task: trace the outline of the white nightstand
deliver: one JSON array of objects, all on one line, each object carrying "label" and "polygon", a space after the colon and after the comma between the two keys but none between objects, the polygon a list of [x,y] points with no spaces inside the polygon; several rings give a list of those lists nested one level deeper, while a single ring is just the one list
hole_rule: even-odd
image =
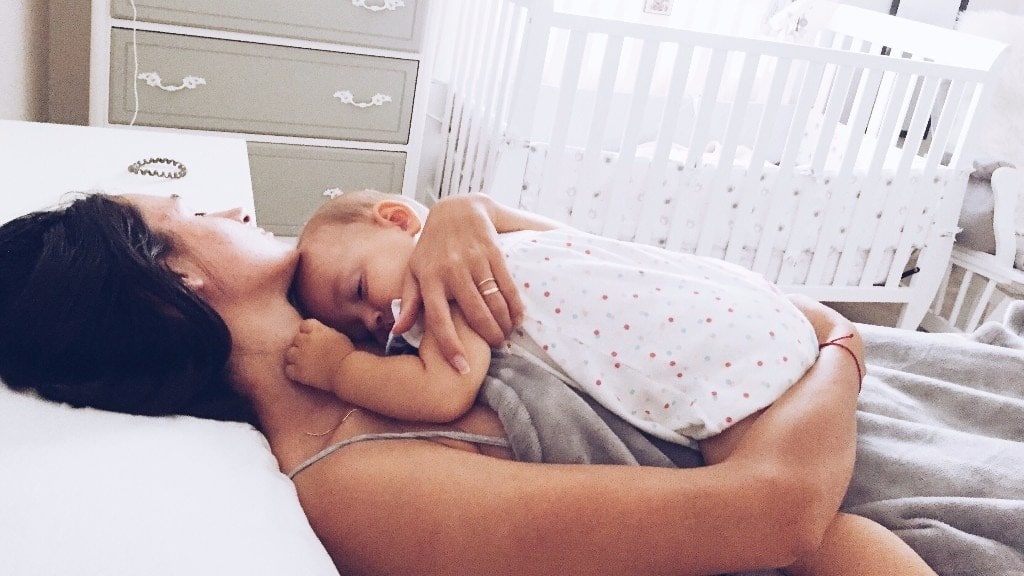
[{"label": "white nightstand", "polygon": [[368,188],[414,196],[429,83],[418,81],[430,72],[425,39],[429,26],[429,0],[305,0],[301,3],[270,0],[96,0],[91,3],[50,0],[51,44],[50,121],[75,124],[120,125],[232,135],[247,140],[257,218],[262,226],[278,234],[295,235],[328,191]]},{"label": "white nightstand", "polygon": [[[0,147],[4,152],[0,157],[0,224],[32,211],[51,208],[67,198],[69,192],[105,191],[111,193],[131,192],[162,195],[179,194],[189,206],[202,211],[217,211],[237,207],[253,210],[253,198],[245,142],[238,139],[179,133],[0,120]],[[172,178],[134,173],[128,167],[151,158],[173,159],[174,164],[151,163],[142,167],[162,174],[181,177]]]}]

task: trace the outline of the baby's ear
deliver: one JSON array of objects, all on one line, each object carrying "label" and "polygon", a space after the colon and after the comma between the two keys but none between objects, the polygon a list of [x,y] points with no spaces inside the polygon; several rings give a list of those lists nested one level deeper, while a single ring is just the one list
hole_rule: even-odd
[{"label": "baby's ear", "polygon": [[383,223],[397,226],[402,230],[410,234],[416,234],[420,231],[422,224],[419,218],[411,206],[402,201],[388,200],[382,200],[376,206],[374,211],[377,219]]}]

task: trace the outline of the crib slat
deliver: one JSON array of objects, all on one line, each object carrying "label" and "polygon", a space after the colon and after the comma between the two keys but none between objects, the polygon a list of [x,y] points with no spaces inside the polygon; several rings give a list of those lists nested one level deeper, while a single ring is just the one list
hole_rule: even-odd
[{"label": "crib slat", "polygon": [[861,192],[853,220],[858,225],[849,229],[843,252],[840,257],[833,284],[841,286],[848,285],[861,256],[860,249],[869,246],[868,240],[875,230],[880,213],[879,202],[884,199],[885,187],[882,173],[885,157],[889,149],[889,145],[895,141],[895,134],[902,116],[901,109],[904,94],[909,86],[909,74],[898,74],[894,82],[889,84],[892,88],[884,92],[888,97],[870,163],[862,178],[866,186]]},{"label": "crib slat", "polygon": [[[825,228],[822,223],[828,213],[829,198],[825,197],[817,204],[814,194],[825,196],[823,191],[808,190],[803,196],[796,216],[793,220],[793,228],[782,258],[782,265],[777,281],[782,285],[810,283],[818,283],[805,275],[801,280],[797,278],[797,265],[806,244],[811,244],[810,254],[828,253],[835,238],[834,231]],[[829,90],[821,96],[821,125],[811,163],[812,174],[818,187],[826,187],[831,180],[826,169],[827,162],[831,155],[830,149],[854,79],[854,68],[843,67],[837,71],[833,71],[833,81],[829,83]]]},{"label": "crib slat", "polygon": [[468,45],[472,36],[468,28],[473,16],[471,10],[475,9],[472,4],[460,0],[452,10],[458,10],[458,22],[455,37],[462,40],[454,51],[453,71],[451,83],[447,96],[445,124],[442,129],[446,141],[445,154],[439,155],[437,177],[439,181],[438,186],[441,196],[456,194],[458,185],[452,183],[455,167],[458,162],[458,138],[467,90],[465,80],[468,55]]},{"label": "crib slat", "polygon": [[801,192],[791,189],[794,162],[799,146],[799,141],[811,111],[811,105],[816,97],[818,87],[824,72],[824,65],[816,62],[802,62],[806,67],[800,86],[798,98],[793,117],[788,128],[783,155],[780,164],[771,206],[756,251],[753,269],[774,281],[776,274],[770,273],[768,269],[774,255],[775,239],[783,224],[779,224],[782,215],[787,213]]},{"label": "crib slat", "polygon": [[602,161],[602,145],[607,127],[616,80],[621,61],[624,41],[622,36],[609,36],[606,40],[595,97],[595,103],[590,121],[585,124],[589,129],[586,147],[580,169],[581,177],[576,193],[575,207],[570,222],[573,226],[589,231],[593,231],[589,222],[593,208],[596,183],[600,181],[598,175]]},{"label": "crib slat", "polygon": [[[631,183],[640,131],[643,126],[643,120],[650,93],[659,42],[647,39],[643,41],[640,60],[640,66],[637,71],[629,106],[628,118],[621,142],[620,151],[616,160],[611,189],[605,192],[609,206],[620,206],[627,202],[633,214],[639,204],[635,201],[636,196],[628,197],[629,193],[635,194],[636,187]],[[626,236],[623,231],[623,210],[606,211],[604,223],[603,234],[614,238],[631,239],[635,230],[629,230]]]},{"label": "crib slat", "polygon": [[[488,108],[498,70],[493,64],[495,52],[499,49],[496,45],[501,5],[496,2],[485,3],[484,25],[481,29],[481,36],[476,48],[477,53],[475,62],[477,82],[474,91],[476,98],[472,104],[474,113],[468,131],[468,139],[466,143],[466,153],[463,157],[465,162],[460,190],[463,194],[478,190],[479,183],[482,179],[481,166],[485,152],[481,149],[484,145],[485,136],[483,132],[487,122]],[[474,181],[478,186],[474,189]]]},{"label": "crib slat", "polygon": [[972,333],[978,328],[991,301],[998,284],[994,279],[988,279],[982,292],[974,306],[972,313],[965,327],[964,331],[968,333]]},{"label": "crib slat", "polygon": [[[899,166],[896,173],[892,178],[892,191],[888,194],[883,211],[884,217],[875,233],[860,285],[868,286],[883,278],[886,286],[895,288],[899,285],[906,262],[896,259],[897,253],[904,236],[911,236],[912,232],[906,229],[908,224],[913,225],[921,208],[927,202],[934,202],[936,198],[929,198],[924,194],[911,195],[911,166],[918,159],[917,152],[920,148],[939,86],[938,78],[924,78],[915,103],[908,103],[908,108],[913,107],[915,111],[903,145]],[[915,220],[909,218],[912,213]]]},{"label": "crib slat", "polygon": [[518,62],[517,56],[520,50],[521,29],[524,24],[525,10],[517,10],[512,3],[504,2],[502,6],[500,52],[495,59],[500,63],[494,90],[486,120],[487,128],[487,137],[485,154],[478,172],[480,179],[476,184],[475,189],[483,191],[486,184],[492,191],[498,183],[495,178],[497,160],[504,145],[501,135],[503,119],[507,117],[510,95],[512,91],[511,82],[515,75]]},{"label": "crib slat", "polygon": [[[672,73],[653,158],[642,188],[647,200],[642,203],[636,234],[636,241],[650,245],[656,241],[653,234],[661,214],[672,209],[672,202],[681,199],[663,196],[668,182],[668,165],[683,104],[688,74],[692,62],[693,46],[686,44],[675,44],[676,50]],[[656,190],[662,193],[657,197],[653,197]]]},{"label": "crib slat", "polygon": [[[458,74],[457,84],[463,97],[458,118],[454,149],[453,161],[447,174],[450,188],[453,193],[468,193],[468,181],[466,177],[469,159],[471,127],[478,122],[478,106],[480,85],[481,47],[485,40],[481,27],[470,25],[465,32],[467,41],[463,48],[466,53]],[[494,3],[479,2],[471,4],[468,22],[476,22],[488,18],[488,7]]]},{"label": "crib slat", "polygon": [[750,107],[754,80],[760,60],[758,55],[745,52],[734,52],[733,56],[741,59],[740,78],[725,130],[720,154],[708,194],[712,199],[704,225],[700,230],[696,253],[703,255],[711,255],[716,241],[719,237],[724,237],[723,245],[727,246],[730,233],[729,215],[734,214],[739,205],[735,200],[739,193],[728,184],[735,170],[734,164],[740,132],[743,128],[746,115]]},{"label": "crib slat", "polygon": [[[682,166],[685,171],[695,171],[703,164],[703,154],[708,144],[708,136],[716,107],[727,53],[723,50],[712,49],[703,81],[698,81],[696,86],[700,94],[700,101]],[[670,230],[667,243],[672,249],[690,251],[683,248],[683,236],[686,231],[685,224],[687,220],[683,215],[686,211],[691,211],[695,218],[702,219],[707,205],[708,192],[699,192],[700,198],[695,202],[690,198],[683,198],[676,203],[672,220],[674,224]],[[691,67],[691,78],[695,71]]]},{"label": "crib slat", "polygon": [[725,256],[726,260],[743,265],[742,252],[748,248],[746,240],[750,240],[751,247],[756,246],[754,230],[758,207],[762,202],[760,191],[762,183],[767,177],[765,163],[769,144],[774,137],[774,131],[783,97],[792,69],[793,60],[776,58],[774,62],[771,83],[762,113],[746,176],[742,183],[739,201],[741,212],[736,224],[736,229],[730,240]]},{"label": "crib slat", "polygon": [[953,324],[956,324],[959,317],[974,277],[974,272],[965,269],[963,277],[962,276],[952,308],[948,317]]},{"label": "crib slat", "polygon": [[579,92],[579,82],[586,39],[586,34],[577,30],[571,30],[566,52],[564,58],[563,71],[559,86],[559,95],[556,107],[555,122],[552,128],[547,160],[545,163],[541,186],[541,201],[537,208],[540,213],[555,218],[560,221],[568,221],[571,211],[555,210],[565,191],[570,187],[566,182],[568,172],[576,164],[567,156],[566,141],[576,96]]},{"label": "crib slat", "polygon": [[[845,145],[838,173],[842,175],[850,175],[857,161],[874,102],[869,95],[875,93],[881,84],[883,73],[880,69],[861,70],[861,77],[854,100],[852,115],[848,125],[850,137]],[[856,190],[857,183],[851,178],[832,179],[833,186],[825,221],[822,224],[824,234],[837,233],[839,237],[849,238],[851,229],[857,221],[854,216],[861,192]],[[807,278],[811,283],[824,281],[826,268],[835,254],[840,259],[848,244],[842,241],[835,249],[816,250],[811,260]],[[833,273],[831,282],[832,286],[841,286]],[[846,207],[846,219],[842,217],[844,213],[839,207]]]}]

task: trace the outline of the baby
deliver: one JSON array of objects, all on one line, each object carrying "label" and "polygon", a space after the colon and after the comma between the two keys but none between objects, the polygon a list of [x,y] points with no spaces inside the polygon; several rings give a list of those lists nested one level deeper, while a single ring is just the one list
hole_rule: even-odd
[{"label": "baby", "polygon": [[[508,351],[538,360],[640,430],[663,439],[692,447],[772,403],[805,373],[817,358],[818,344],[812,325],[786,297],[759,275],[724,262],[606,238],[562,227],[544,231],[524,231],[499,235],[499,241],[526,308],[526,319],[504,345]],[[347,193],[327,203],[312,219],[301,235],[297,294],[308,314],[354,339],[370,336],[383,344],[387,339],[421,219],[405,199],[371,191]],[[458,319],[456,329],[467,347],[470,369],[462,375],[451,368],[429,339],[421,341],[415,329],[404,337],[419,350],[418,357],[391,357],[386,370],[367,353],[357,351],[345,336],[310,321],[296,340],[290,368],[299,382],[332,391],[349,402],[398,418],[447,423],[464,413],[474,402],[490,362],[491,349]],[[500,291],[493,278],[479,284],[484,299]]]},{"label": "baby", "polygon": [[[547,231],[524,231],[499,235],[499,242],[526,307],[526,320],[504,345],[508,351],[538,360],[634,426],[660,438],[701,449],[708,463],[721,461],[756,415],[795,383],[817,359],[819,348],[814,328],[790,300],[760,276],[724,262],[596,236],[557,226]],[[475,402],[491,358],[491,349],[454,310],[456,330],[466,348],[469,368],[459,373],[449,364],[428,332],[419,337],[408,333],[404,337],[419,348],[416,355],[381,356],[357,349],[352,341],[370,337],[382,344],[388,340],[406,271],[421,225],[420,208],[403,198],[371,191],[345,193],[322,206],[302,231],[296,291],[307,312],[320,320],[305,320],[287,355],[286,374],[299,382],[331,392],[351,404],[406,421],[451,422],[467,412]],[[848,551],[869,549],[897,574],[934,575],[913,550],[882,526],[861,517],[839,512],[829,527],[823,546],[787,569],[790,574],[866,574],[848,558]],[[483,299],[501,292],[493,278],[478,283]],[[849,351],[861,376],[857,355],[838,339],[828,342]]]}]

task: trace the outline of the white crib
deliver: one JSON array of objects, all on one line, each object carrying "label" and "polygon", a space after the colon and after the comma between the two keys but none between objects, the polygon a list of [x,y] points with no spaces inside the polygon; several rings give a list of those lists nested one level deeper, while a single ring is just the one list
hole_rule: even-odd
[{"label": "white crib", "polygon": [[549,0],[450,0],[448,17],[458,17],[456,57],[445,108],[445,149],[436,172],[438,196],[483,190],[503,201],[568,222],[587,231],[725,259],[762,273],[782,287],[828,302],[882,302],[902,304],[898,326],[917,328],[944,277],[971,163],[970,143],[976,112],[987,96],[987,83],[1004,47],[1000,43],[840,4],[818,1],[800,24],[800,43],[669,28],[650,23],[592,17],[560,10]]}]

